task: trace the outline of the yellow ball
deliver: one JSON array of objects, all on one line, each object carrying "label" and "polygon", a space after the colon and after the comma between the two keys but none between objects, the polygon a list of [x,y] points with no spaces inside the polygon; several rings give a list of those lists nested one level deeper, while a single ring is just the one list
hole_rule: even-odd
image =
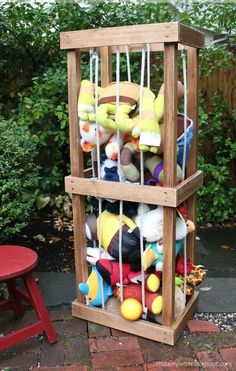
[{"label": "yellow ball", "polygon": [[122,317],[128,320],[133,321],[138,320],[142,315],[142,307],[141,303],[137,300],[133,298],[127,298],[129,299],[125,299],[121,305],[121,307],[120,309]]}]

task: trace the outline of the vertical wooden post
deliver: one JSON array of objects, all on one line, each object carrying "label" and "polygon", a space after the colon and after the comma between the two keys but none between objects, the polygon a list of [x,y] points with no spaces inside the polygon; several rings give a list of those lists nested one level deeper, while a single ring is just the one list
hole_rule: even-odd
[{"label": "vertical wooden post", "polygon": [[[198,98],[199,80],[199,76],[198,69],[199,71],[198,60],[198,48],[189,47],[187,48],[188,62],[188,116],[193,120],[194,124],[194,133],[190,155],[187,165],[186,172],[187,177],[193,175],[197,170],[197,165],[198,143]],[[196,225],[196,192],[186,201],[188,216]],[[196,238],[196,232],[193,232],[187,236],[188,256],[193,262],[195,258]]]},{"label": "vertical wooden post", "polygon": [[[81,77],[80,72],[80,52],[77,50],[70,50],[67,55],[68,75],[68,92],[69,114],[70,151],[71,169],[71,176],[83,177],[84,175],[83,155],[80,144],[80,138],[78,120],[77,105],[78,95]],[[73,215],[74,237],[75,260],[76,274],[76,287],[78,287],[78,283],[86,281],[88,275],[86,257],[86,238],[84,229],[85,223],[85,198],[86,197],[74,194],[72,195]],[[77,290],[77,298],[79,302],[84,302],[84,295]]]},{"label": "vertical wooden post", "polygon": [[[164,186],[169,187],[174,187],[176,184],[176,152],[177,130],[177,78],[178,74],[177,55],[178,50],[177,43],[172,44],[164,44],[164,82],[165,86],[164,97],[164,136],[165,140],[164,157]],[[163,243],[163,252],[164,256],[163,267],[163,309],[162,313],[163,317],[163,324],[167,326],[171,326],[174,319],[174,312],[175,290],[174,284],[175,264],[175,247],[176,225],[176,208],[164,207],[164,220]]]},{"label": "vertical wooden post", "polygon": [[104,87],[108,85],[112,80],[112,59],[111,54],[109,49],[111,48],[107,47],[102,47],[100,48],[101,62],[101,86]]}]

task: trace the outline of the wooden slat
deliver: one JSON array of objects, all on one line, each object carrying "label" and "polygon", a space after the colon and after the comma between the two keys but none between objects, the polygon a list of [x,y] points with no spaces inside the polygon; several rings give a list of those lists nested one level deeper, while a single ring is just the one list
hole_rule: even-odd
[{"label": "wooden slat", "polygon": [[66,32],[62,32],[60,35],[60,43],[61,49],[65,49],[89,47],[93,47],[110,46],[141,43],[164,42],[178,41],[178,33],[179,29],[177,21],[172,23],[166,23],[137,25],[94,29],[76,31]]},{"label": "wooden slat", "polygon": [[[78,176],[83,177],[84,173],[83,162],[83,155],[80,144],[80,140],[77,109],[77,103],[80,79],[81,79],[80,72],[80,56],[79,51],[70,50],[72,51],[68,51],[68,92],[69,114],[70,145],[71,173],[74,176]],[[84,232],[85,216],[85,200],[84,196],[74,194],[72,197],[73,223],[74,227],[74,244],[75,256],[76,278],[76,283],[87,281],[88,272],[86,258],[86,237]],[[84,302],[84,295],[77,291],[78,295],[77,298],[80,302]]]},{"label": "wooden slat", "polygon": [[[151,52],[162,51],[164,52],[164,43],[153,43],[151,44],[150,45],[150,50]],[[143,44],[138,44],[134,45],[129,45],[129,51],[130,53],[135,52],[141,52],[143,47]],[[118,46],[118,48],[121,54],[126,52],[126,46],[120,45],[122,46]],[[116,53],[117,47],[117,46],[113,46],[109,49],[111,49],[111,53]],[[178,49],[180,52],[183,48],[183,44],[178,43]]]},{"label": "wooden slat", "polygon": [[104,87],[108,85],[112,80],[112,61],[110,49],[109,47],[102,47],[100,48],[101,66],[101,86]]},{"label": "wooden slat", "polygon": [[60,35],[60,45],[61,49],[67,49],[95,47],[138,44],[147,43],[170,43],[177,42],[184,43],[187,45],[199,47],[203,47],[204,43],[202,33],[191,28],[178,23],[179,22],[172,22],[168,23],[164,23],[148,24],[127,26],[104,28],[85,30],[66,32],[62,32]]},{"label": "wooden slat", "polygon": [[120,316],[98,308],[93,308],[82,304],[75,300],[72,304],[72,315],[83,319],[89,321],[93,322],[116,329],[157,341],[165,343],[170,345],[174,345],[173,338],[173,334],[174,330],[161,325],[155,324],[145,321],[140,320],[132,322],[124,319]]},{"label": "wooden slat", "polygon": [[[158,43],[154,43],[150,44],[150,51],[153,52],[160,51],[164,52],[164,43],[162,43],[156,42]],[[109,47],[110,51],[111,54],[115,54],[117,50],[118,49],[120,53],[126,53],[126,45],[121,45],[119,46],[113,46]],[[128,45],[129,49],[129,52],[132,53],[141,52],[143,48],[143,44],[136,44],[132,45]],[[178,51],[180,51],[182,50],[184,45],[180,43],[178,43]],[[90,48],[80,48],[81,52],[89,52]]]},{"label": "wooden slat", "polygon": [[[164,135],[165,139],[164,158],[164,187],[174,187],[176,183],[176,152],[177,130],[177,44],[165,44],[164,55],[164,70],[165,98],[164,105]],[[175,246],[176,224],[176,212],[175,208],[164,207],[163,249],[164,258],[163,261],[163,290],[163,324],[167,326],[172,326],[174,315],[174,298],[175,294],[174,283],[175,261]]]},{"label": "wooden slat", "polygon": [[205,44],[205,37],[203,33],[192,28],[188,26],[184,25],[180,23],[179,26],[179,42],[186,45],[198,48],[204,48]]},{"label": "wooden slat", "polygon": [[172,327],[174,330],[174,342],[175,344],[181,334],[187,323],[190,318],[195,311],[197,306],[198,301],[199,293],[195,292],[194,293],[192,297],[187,304],[183,313],[175,322]]},{"label": "wooden slat", "polygon": [[[186,176],[188,177],[194,174],[197,170],[198,139],[198,101],[199,79],[198,53],[197,49],[189,47],[187,55],[188,69],[188,74],[187,78],[188,82],[188,116],[193,120],[195,127],[191,150],[189,158],[186,169]],[[195,260],[196,238],[196,231],[195,231],[187,235],[188,257],[193,261]],[[188,218],[192,220],[196,224],[196,194],[194,194],[186,201],[187,208]]]},{"label": "wooden slat", "polygon": [[176,187],[177,193],[177,203],[178,205],[194,194],[202,185],[203,183],[203,172],[201,171],[197,171],[196,173],[192,175],[182,182]]},{"label": "wooden slat", "polygon": [[174,188],[145,186],[127,183],[122,183],[105,181],[94,179],[76,178],[78,177],[67,176],[65,179],[65,188],[67,192],[74,194],[88,195],[96,197],[106,198],[129,201],[136,202],[148,203],[156,205],[177,206],[177,200],[176,191]]}]

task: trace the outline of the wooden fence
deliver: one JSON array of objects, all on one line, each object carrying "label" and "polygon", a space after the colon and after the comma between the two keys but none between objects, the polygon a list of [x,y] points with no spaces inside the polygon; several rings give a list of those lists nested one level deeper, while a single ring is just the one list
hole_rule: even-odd
[{"label": "wooden fence", "polygon": [[200,87],[205,99],[206,99],[207,107],[211,107],[212,102],[212,98],[217,90],[218,90],[222,93],[223,97],[225,103],[228,108],[229,113],[231,113],[233,109],[236,109],[236,64],[233,64],[230,70],[226,70],[221,68],[215,69],[213,70],[212,74],[207,77],[201,77],[200,82]]}]

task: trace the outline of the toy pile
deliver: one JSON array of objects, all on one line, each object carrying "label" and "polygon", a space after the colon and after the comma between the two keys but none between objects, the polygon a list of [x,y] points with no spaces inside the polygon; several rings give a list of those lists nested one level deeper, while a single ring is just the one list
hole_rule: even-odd
[{"label": "toy pile", "polygon": [[[93,268],[86,283],[79,283],[79,289],[86,297],[86,304],[93,306],[101,306],[113,297],[122,302],[120,309],[121,315],[128,320],[138,320],[142,315],[144,306],[151,319],[160,322],[163,303],[161,292],[161,278],[163,267],[163,206],[141,205],[133,202],[123,201],[123,212],[122,221],[119,214],[120,201],[105,199],[102,202],[102,213],[98,213],[97,199],[91,199],[94,213],[87,216],[86,223],[86,235],[89,240],[96,241],[100,238],[102,250],[95,248],[88,248],[87,258]],[[100,170],[101,180],[140,183],[140,164],[139,160],[140,150],[144,155],[144,184],[156,186],[161,186],[164,178],[163,173],[163,149],[165,142],[163,126],[164,106],[164,88],[163,84],[156,98],[150,89],[144,87],[140,98],[140,86],[129,82],[119,82],[119,106],[116,105],[116,83],[112,83],[104,88],[98,88],[98,105],[95,111],[95,87],[89,80],[82,80],[78,101],[78,110],[82,150],[86,152],[95,151],[98,143],[101,149]],[[180,257],[186,235],[195,229],[193,222],[188,220],[185,205],[179,205],[176,215],[176,243],[175,247],[176,259],[175,297],[176,303],[175,316],[179,316],[183,312],[185,304],[184,290],[189,298],[193,292],[193,287],[201,282],[205,275],[205,270],[201,267],[195,266],[189,262],[187,266],[187,286],[184,285],[184,259]],[[182,114],[178,114],[177,155],[177,182],[182,180],[182,165],[184,142],[184,118]],[[189,156],[193,134],[193,121],[187,118],[186,147],[186,159]],[[178,95],[179,101],[183,96],[183,84],[178,81]],[[141,260],[140,247],[140,235],[144,242],[144,252]],[[142,298],[142,280],[143,274],[145,279],[145,287],[144,304]],[[118,153],[120,153],[120,169],[117,161]],[[120,227],[123,239],[119,243]],[[139,110],[142,106],[142,114],[140,119]],[[122,264],[118,261],[121,252]],[[117,137],[117,128],[121,133]]]}]

